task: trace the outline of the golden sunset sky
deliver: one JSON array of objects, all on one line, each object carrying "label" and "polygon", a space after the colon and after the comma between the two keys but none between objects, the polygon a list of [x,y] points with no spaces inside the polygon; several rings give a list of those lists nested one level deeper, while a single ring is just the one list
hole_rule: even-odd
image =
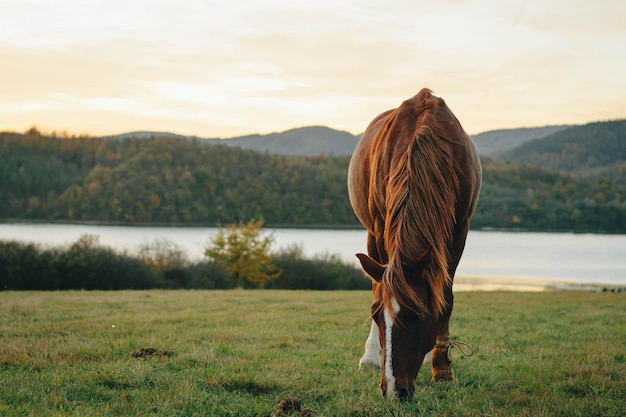
[{"label": "golden sunset sky", "polygon": [[141,130],[162,131],[206,137],[222,137],[278,131],[309,125],[323,125],[353,133],[361,133],[373,117],[414,95],[421,87],[429,87],[447,102],[470,134],[501,128],[531,127],[552,124],[578,124],[626,117],[626,0],[388,0],[219,0],[0,0],[0,129],[22,132],[35,125],[45,132],[64,131],[75,134],[107,135]]}]

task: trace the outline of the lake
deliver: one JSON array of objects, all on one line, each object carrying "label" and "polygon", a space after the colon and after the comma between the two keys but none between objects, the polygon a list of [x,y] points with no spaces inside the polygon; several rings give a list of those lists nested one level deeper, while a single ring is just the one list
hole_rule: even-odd
[{"label": "lake", "polygon": [[[458,282],[468,286],[485,284],[478,279],[489,279],[490,283],[506,287],[519,286],[530,290],[546,283],[565,282],[584,284],[606,284],[620,286],[626,285],[626,235],[614,235],[480,231],[470,231],[465,251],[457,272]],[[134,253],[144,244],[162,240],[173,242],[193,260],[202,258],[204,249],[219,229],[202,227],[147,227],[47,224],[0,224],[0,240],[16,240],[50,246],[68,245],[74,242],[83,234],[98,235],[102,245]],[[272,233],[275,239],[275,250],[298,244],[302,245],[304,254],[309,257],[326,254],[336,254],[346,261],[358,264],[354,253],[366,251],[366,232],[361,230],[298,229],[265,229],[267,233]]]}]

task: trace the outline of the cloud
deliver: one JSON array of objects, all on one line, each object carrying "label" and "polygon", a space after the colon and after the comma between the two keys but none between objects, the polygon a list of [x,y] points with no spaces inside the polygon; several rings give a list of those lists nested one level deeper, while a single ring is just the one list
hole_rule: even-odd
[{"label": "cloud", "polygon": [[179,133],[218,136],[272,131],[319,123],[359,133],[375,115],[398,104],[426,85],[445,98],[471,133],[494,128],[555,123],[583,123],[598,117],[619,117],[624,105],[626,54],[620,53],[626,43],[626,30],[622,26],[626,13],[621,1],[601,0],[597,2],[508,2],[451,0],[434,2],[405,0],[388,3],[367,0],[338,2],[293,0],[239,1],[78,1],[68,0],[53,6],[48,1],[7,0],[9,6],[0,18],[0,71],[1,127],[45,126],[105,134],[128,130],[173,130]]},{"label": "cloud", "polygon": [[588,1],[554,0],[550,1],[526,0],[518,19],[518,23],[546,32],[558,33],[566,35],[583,35],[602,36],[619,34],[624,35],[626,31],[624,24],[624,18],[626,14],[626,3],[621,0],[606,0]]}]

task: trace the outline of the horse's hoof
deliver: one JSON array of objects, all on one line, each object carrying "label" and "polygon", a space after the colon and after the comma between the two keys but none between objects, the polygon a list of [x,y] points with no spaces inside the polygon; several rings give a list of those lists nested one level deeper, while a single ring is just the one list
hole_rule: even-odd
[{"label": "horse's hoof", "polygon": [[450,371],[441,371],[437,372],[432,376],[431,383],[446,382],[456,383],[457,381],[452,370],[448,370]]},{"label": "horse's hoof", "polygon": [[380,361],[379,359],[367,358],[362,358],[359,362],[359,368],[360,370],[367,369],[379,369],[381,368]]}]

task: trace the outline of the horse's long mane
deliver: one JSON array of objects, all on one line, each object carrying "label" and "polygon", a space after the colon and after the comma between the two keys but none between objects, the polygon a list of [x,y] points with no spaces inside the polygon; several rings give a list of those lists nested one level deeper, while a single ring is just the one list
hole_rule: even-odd
[{"label": "horse's long mane", "polygon": [[[386,191],[385,241],[389,257],[389,263],[382,287],[384,304],[389,305],[393,297],[403,307],[424,312],[432,311],[437,316],[442,314],[446,306],[444,292],[446,287],[452,284],[448,270],[449,250],[455,224],[455,206],[459,188],[458,165],[449,150],[436,114],[441,99],[431,96],[430,90],[423,90],[415,99],[417,121],[414,117],[406,122],[415,123],[413,140],[390,173]],[[420,257],[423,261],[421,278],[426,281],[431,293],[431,305],[420,299],[412,288],[403,269],[403,264],[412,266]]]}]

